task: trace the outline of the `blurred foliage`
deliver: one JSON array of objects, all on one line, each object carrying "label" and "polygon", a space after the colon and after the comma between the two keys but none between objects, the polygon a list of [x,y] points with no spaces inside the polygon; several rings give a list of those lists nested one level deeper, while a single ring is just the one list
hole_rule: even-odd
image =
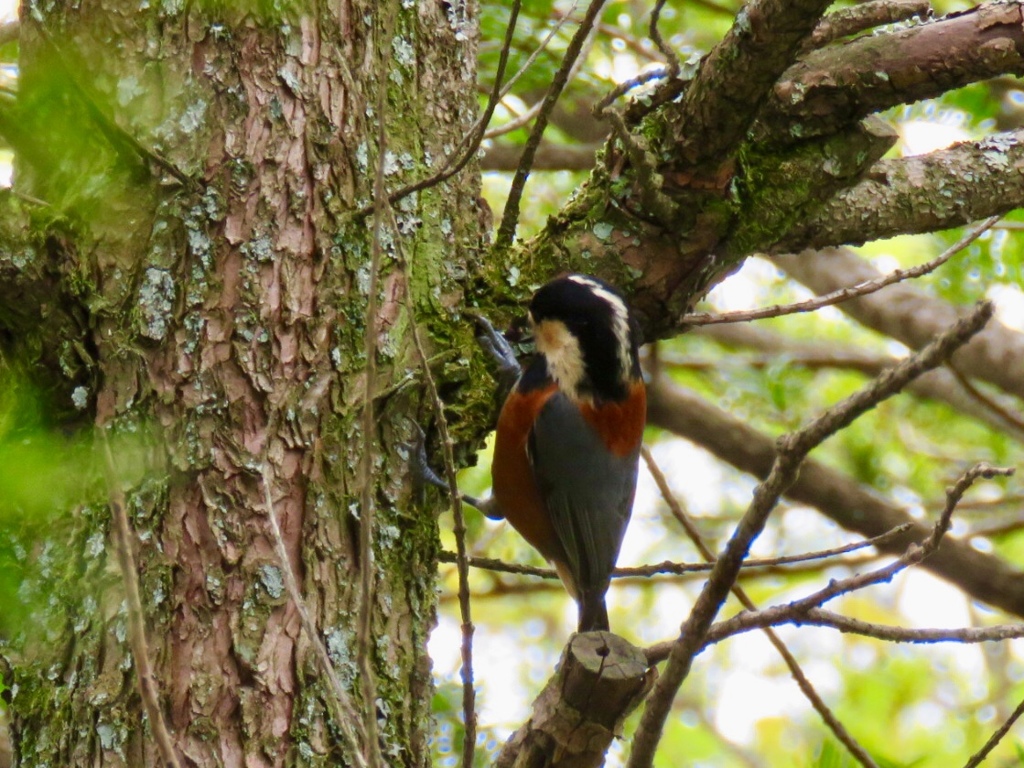
[{"label": "blurred foliage", "polygon": [[[38,622],[59,591],[89,589],[89,585],[76,582],[77,557],[71,544],[83,516],[104,513],[106,494],[104,462],[89,431],[67,435],[47,421],[52,408],[24,378],[3,365],[0,357],[0,640],[11,640],[14,635],[24,635],[29,617]],[[137,483],[144,475],[147,462],[142,431],[110,439],[119,482]]]},{"label": "blurred foliage", "polygon": [[[1024,642],[1006,643],[1001,657],[977,646],[898,646],[821,630],[785,631],[785,639],[824,698],[879,765],[941,768],[965,763],[1024,695]],[[777,656],[764,641],[750,634],[701,653],[670,718],[656,765],[669,767],[796,766],[843,768],[857,764],[833,738],[799,693]],[[1021,464],[1022,446],[1011,435],[959,413],[950,406],[905,394],[880,406],[814,452],[815,458],[845,473],[917,516],[931,520],[944,503],[944,489],[968,464],[983,460],[999,465]],[[503,737],[524,720],[574,625],[574,608],[556,582],[474,569],[470,574],[476,635],[476,680],[488,739]],[[796,353],[771,357],[693,332],[659,346],[674,379],[769,436],[795,429],[870,380],[853,368],[805,364]],[[902,135],[893,155],[922,151],[1024,125],[1024,86],[1007,77],[883,114]],[[1024,333],[1024,214],[1017,212],[915,286],[959,306],[987,297],[999,299],[1003,320]],[[674,436],[650,429],[647,439],[675,491],[715,549],[722,546],[748,502],[755,481]],[[591,102],[617,83],[658,62],[657,50],[648,38],[650,0],[608,1],[584,66],[566,92],[563,106],[587,115]],[[984,625],[1012,620],[971,602],[934,578],[916,572],[841,601],[834,609],[868,621],[908,626]],[[633,642],[647,643],[671,638],[694,600],[704,577],[640,579],[614,586],[609,596],[612,628]],[[1024,568],[1024,523],[1019,479],[981,484],[971,490],[955,520],[956,531],[998,526],[998,532],[971,541]],[[444,706],[435,706],[441,735],[434,752],[448,766],[461,749],[457,606],[455,566],[442,566],[441,624],[431,645]],[[762,321],[754,326],[796,343],[807,341],[887,360],[905,354],[903,346],[857,324],[834,308]],[[699,559],[643,471],[634,518],[620,563],[626,565]],[[668,0],[659,30],[686,63],[710,49],[727,32],[741,3],[735,0]],[[789,303],[809,294],[768,262],[753,259],[708,296],[701,309],[720,311]],[[754,548],[756,557],[806,552],[855,540],[814,511],[783,504]],[[872,564],[862,553],[848,565],[833,562],[745,575],[744,588],[762,605],[782,603]],[[498,126],[529,109],[550,82],[573,27],[566,25],[531,63],[495,116]],[[527,237],[553,215],[586,176],[585,172],[533,172],[519,234]],[[883,272],[933,259],[963,234],[958,230],[868,244],[859,250]],[[468,510],[470,554],[538,565],[543,561],[511,529]],[[559,0],[524,2],[508,73],[516,73],[573,4]],[[509,14],[507,2],[482,4],[481,104],[490,86]],[[486,496],[490,458],[486,450],[460,480],[465,491]],[[511,174],[487,172],[483,191],[499,217]],[[1009,737],[993,754],[993,765],[1024,765],[1024,750]],[[636,715],[608,758],[611,766],[624,764]],[[545,134],[549,141],[570,144],[580,141],[557,124]],[[530,123],[492,141],[522,145]],[[974,3],[935,2],[935,15],[966,9]],[[442,520],[445,549],[454,550],[450,520]],[[730,601],[722,616],[740,610]]]}]

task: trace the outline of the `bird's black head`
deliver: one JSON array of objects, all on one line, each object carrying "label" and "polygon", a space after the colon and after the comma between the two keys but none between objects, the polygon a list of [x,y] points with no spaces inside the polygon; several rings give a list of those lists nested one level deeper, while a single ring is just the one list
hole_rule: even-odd
[{"label": "bird's black head", "polygon": [[639,337],[638,329],[621,294],[610,285],[596,278],[583,275],[569,275],[549,281],[535,293],[530,305],[530,316],[538,352],[543,356],[549,373],[568,394],[577,397],[593,397],[606,400],[619,400],[627,395],[630,382],[640,378],[638,353]]}]

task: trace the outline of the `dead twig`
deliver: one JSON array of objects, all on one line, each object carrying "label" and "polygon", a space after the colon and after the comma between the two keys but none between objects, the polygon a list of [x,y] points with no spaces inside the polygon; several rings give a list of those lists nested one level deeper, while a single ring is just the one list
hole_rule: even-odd
[{"label": "dead twig", "polygon": [[942,364],[955,351],[981,330],[994,313],[993,305],[986,301],[919,352],[883,374],[868,386],[834,406],[799,431],[784,436],[777,441],[775,459],[769,475],[755,490],[752,502],[711,573],[690,614],[682,626],[679,639],[673,644],[666,667],[650,695],[634,738],[628,768],[648,768],[651,764],[669,711],[677,691],[688,674],[694,657],[703,646],[708,629],[727,596],[750,546],[760,533],[780,497],[795,482],[802,461],[812,449],[884,400],[900,391],[917,376]]},{"label": "dead twig", "polygon": [[129,643],[140,693],[162,762],[170,768],[181,768],[172,736],[161,707],[159,686],[151,665],[144,615],[133,546],[134,536],[127,516],[125,495],[118,479],[115,464],[105,430],[101,427],[98,432],[105,465],[105,470],[118,564],[124,584],[128,617]]},{"label": "dead twig", "polygon": [[[877,764],[849,732],[820,696],[789,649],[771,628],[765,627],[763,631],[768,640],[780,655],[801,691],[835,737],[864,768],[877,768]],[[671,490],[665,477],[647,447],[643,445],[642,452],[643,458],[672,514],[683,527],[693,543],[708,562],[712,562],[717,558],[704,541],[700,532]],[[731,591],[747,611],[757,610],[755,603],[739,585],[734,583]]]},{"label": "dead twig", "polygon": [[926,275],[941,266],[998,222],[1001,216],[991,216],[971,229],[959,240],[933,260],[911,268],[895,270],[886,275],[848,287],[839,289],[811,299],[786,305],[775,305],[758,309],[715,314],[703,313],[689,315],[679,319],[682,325],[706,325],[743,322],[813,311],[873,293],[893,284]]},{"label": "dead twig", "polygon": [[271,490],[271,475],[269,466],[264,462],[261,473],[266,509],[274,548],[279,561],[285,588],[300,617],[300,623],[314,651],[315,657],[328,683],[328,688],[336,709],[336,724],[348,745],[352,758],[359,768],[369,768],[362,746],[366,741],[366,733],[360,728],[358,735],[355,729],[363,725],[363,721],[341,683],[299,588],[285,545],[276,513]]}]

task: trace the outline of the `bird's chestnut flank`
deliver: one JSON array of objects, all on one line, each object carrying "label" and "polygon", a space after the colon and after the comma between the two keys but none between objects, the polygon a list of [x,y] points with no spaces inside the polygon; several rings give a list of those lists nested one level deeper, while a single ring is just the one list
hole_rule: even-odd
[{"label": "bird's chestnut flank", "polygon": [[[492,496],[485,500],[461,497],[491,518],[506,520],[551,563],[579,608],[578,628],[580,632],[609,629],[605,597],[633,506],[642,436],[646,418],[646,395],[638,357],[639,331],[624,299],[612,286],[594,277],[570,273],[546,283],[532,296],[528,317],[538,353],[521,369],[507,341],[484,318],[479,318],[481,344],[496,358],[504,376],[515,380],[499,415],[492,465]],[[424,465],[425,478],[442,487],[448,486]]]}]

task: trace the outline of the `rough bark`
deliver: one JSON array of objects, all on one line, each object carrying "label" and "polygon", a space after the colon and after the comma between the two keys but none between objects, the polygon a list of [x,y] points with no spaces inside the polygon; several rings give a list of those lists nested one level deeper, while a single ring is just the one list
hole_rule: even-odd
[{"label": "rough bark", "polygon": [[762,244],[762,248],[773,253],[784,253],[845,244],[858,245],[871,240],[943,230],[1011,211],[1024,203],[1024,132],[1015,131],[972,142],[965,142],[927,155],[879,161],[855,184],[837,194],[797,223],[776,242]]},{"label": "rough bark", "polygon": [[[44,8],[23,23],[20,190],[59,207],[76,232],[61,288],[75,278],[77,307],[89,319],[82,343],[93,352],[85,405],[100,427],[114,431],[150,430],[154,466],[143,486],[128,491],[152,656],[176,750],[189,766],[345,765],[350,758],[331,721],[329,692],[283,586],[281,567],[294,568],[342,684],[379,725],[381,750],[388,765],[426,765],[431,684],[425,644],[435,614],[436,522],[411,504],[405,445],[424,405],[409,314],[415,310],[429,346],[434,321],[463,299],[455,279],[481,243],[472,175],[406,201],[382,227],[377,316],[367,317],[372,225],[350,215],[370,199],[379,161],[389,184],[429,174],[474,118],[475,33],[472,16],[449,16],[440,4],[353,2],[288,7],[90,2]],[[112,549],[103,545],[107,525],[102,488],[82,516],[73,571],[92,591],[60,595],[66,623],[16,659],[12,725],[21,765],[156,765],[125,644],[121,584],[103,573]],[[356,674],[358,608],[371,599],[370,653],[375,701],[367,702]],[[374,434],[362,434],[359,418],[367,388],[364,342],[368,324],[377,349]],[[371,516],[360,500],[373,499],[373,595],[359,592],[360,528]],[[290,562],[279,563],[272,542],[260,479],[265,466]],[[70,110],[89,146],[65,136],[61,110]],[[367,450],[378,457],[368,478],[356,471]],[[382,120],[387,144],[377,144]]]},{"label": "rough bark", "polygon": [[624,719],[635,710],[657,678],[657,670],[650,666],[643,651],[615,635],[605,631],[573,635],[563,652],[557,671],[534,702],[530,720],[509,737],[494,763],[496,768],[596,768],[603,765],[608,748],[615,737],[621,737]]}]

